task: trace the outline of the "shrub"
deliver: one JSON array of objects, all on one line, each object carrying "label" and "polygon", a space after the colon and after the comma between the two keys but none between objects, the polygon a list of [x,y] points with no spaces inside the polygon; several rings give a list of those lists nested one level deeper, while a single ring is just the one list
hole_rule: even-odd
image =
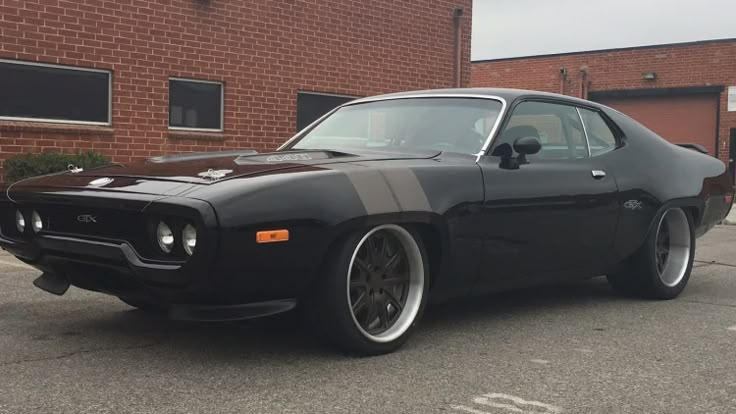
[{"label": "shrub", "polygon": [[69,164],[85,169],[97,167],[104,165],[109,164],[110,160],[102,154],[90,151],[85,153],[75,154],[51,153],[29,154],[18,155],[5,160],[4,164],[5,170],[5,181],[7,185],[26,178],[53,173],[59,172],[67,170]]}]

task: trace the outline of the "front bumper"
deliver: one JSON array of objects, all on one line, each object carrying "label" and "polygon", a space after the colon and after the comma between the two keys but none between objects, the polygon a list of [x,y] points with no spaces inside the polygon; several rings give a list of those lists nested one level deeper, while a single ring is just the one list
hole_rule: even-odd
[{"label": "front bumper", "polygon": [[[212,271],[212,260],[202,260],[202,256],[192,262],[170,263],[154,262],[143,258],[126,242],[101,241],[74,237],[51,235],[40,235],[29,241],[17,241],[0,235],[0,247],[24,262],[45,273],[33,283],[38,287],[54,294],[63,294],[70,285],[87,290],[104,293],[134,301],[161,304],[169,309],[171,319],[209,321],[235,320],[266,316],[287,311],[295,307],[297,302],[292,293],[281,287],[268,292],[261,289],[253,290],[255,283],[246,288]],[[56,289],[49,287],[49,283],[57,284]],[[272,280],[269,276],[257,279]]]},{"label": "front bumper", "polygon": [[[33,245],[23,244],[0,236],[0,246],[20,259],[45,272],[34,283],[37,287],[56,294],[63,294],[70,284],[82,288],[135,300],[166,304],[170,319],[196,321],[224,321],[239,320],[272,315],[293,309],[296,305],[296,299],[285,299],[243,304],[224,304],[217,300],[217,294],[206,295],[207,289],[192,290],[191,284],[182,283],[183,264],[146,263],[127,243],[113,243],[58,236],[46,236],[36,239]],[[54,288],[49,288],[55,283],[59,284]]]},{"label": "front bumper", "polygon": [[149,263],[139,256],[129,244],[96,241],[77,238],[46,235],[37,238],[31,243],[23,243],[0,236],[0,246],[23,261],[43,271],[43,275],[34,281],[34,285],[49,292],[61,295],[72,285],[85,289],[109,294],[132,300],[162,304],[168,308],[170,319],[196,321],[224,321],[239,320],[272,315],[293,309],[297,303],[295,299],[280,299],[241,304],[227,297],[228,289],[216,289],[214,282],[204,285],[196,283],[197,279],[191,276],[185,264]]},{"label": "front bumper", "polygon": [[[183,217],[195,223],[198,230],[197,246],[192,257],[185,258],[152,256],[141,243],[138,230],[128,231],[120,237],[110,232],[98,232],[93,226],[77,229],[86,233],[63,232],[53,226],[37,234],[14,234],[12,219],[0,223],[0,246],[23,261],[47,274],[63,288],[64,280],[78,288],[110,294],[135,302],[159,304],[167,307],[186,306],[185,314],[202,315],[204,307],[233,307],[237,314],[271,313],[274,307],[281,309],[286,307],[274,301],[300,297],[311,279],[313,266],[322,256],[314,240],[317,224],[289,223],[295,239],[288,244],[260,245],[255,243],[254,229],[241,226],[222,228],[212,206],[205,201],[182,197],[167,197],[163,199],[137,195],[133,201],[120,198],[128,195],[104,194],[104,198],[54,195],[52,200],[36,196],[25,199],[0,200],[0,209],[9,217],[19,205],[30,210],[46,206],[48,210],[60,205],[72,205],[74,211],[86,212],[95,207],[102,209],[99,214],[111,221],[117,219],[127,225],[126,214],[116,218],[116,211],[123,208],[146,217]],[[242,304],[261,304],[255,310]],[[62,289],[45,289],[54,293]],[[286,256],[295,260],[282,260]]]},{"label": "front bumper", "polygon": [[[89,290],[102,292],[131,299],[164,304],[179,303],[202,303],[218,288],[218,279],[208,272],[218,248],[218,226],[216,214],[209,203],[184,197],[171,196],[162,198],[153,194],[132,194],[109,191],[80,191],[68,192],[39,190],[35,192],[13,194],[13,200],[0,197],[1,218],[0,229],[0,246],[26,263],[46,273],[63,277],[72,285]],[[158,220],[162,217],[179,219],[194,223],[198,230],[198,245],[192,257],[158,257],[148,250],[146,220]],[[44,219],[44,231],[37,234],[27,231],[23,233],[16,233],[13,220],[15,210],[39,211]],[[78,212],[95,214],[99,220],[92,225],[69,228],[69,224],[75,222]]]},{"label": "front bumper", "polygon": [[196,283],[191,270],[186,268],[185,263],[166,263],[147,261],[139,256],[127,242],[102,241],[73,237],[49,235],[35,237],[32,241],[18,241],[0,236],[0,246],[24,262],[44,272],[63,277],[71,284],[81,288],[121,296],[164,302],[176,300],[177,295],[187,291]]}]

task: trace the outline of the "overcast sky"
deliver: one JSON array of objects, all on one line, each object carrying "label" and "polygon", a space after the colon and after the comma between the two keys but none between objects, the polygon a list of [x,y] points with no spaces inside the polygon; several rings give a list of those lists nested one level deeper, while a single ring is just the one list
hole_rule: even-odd
[{"label": "overcast sky", "polygon": [[725,38],[736,38],[736,0],[495,0],[474,0],[473,13],[472,59],[477,60],[613,48]]}]

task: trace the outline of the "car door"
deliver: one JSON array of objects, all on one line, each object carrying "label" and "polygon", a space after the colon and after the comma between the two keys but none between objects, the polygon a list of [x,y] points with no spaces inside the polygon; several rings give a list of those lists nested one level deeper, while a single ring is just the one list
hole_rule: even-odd
[{"label": "car door", "polygon": [[[515,104],[498,134],[490,151],[478,161],[484,179],[485,197],[480,221],[485,235],[481,270],[475,290],[480,292],[562,278],[592,275],[608,266],[613,257],[612,248],[619,210],[615,179],[607,170],[604,157],[592,157],[579,109],[563,102],[526,100]],[[539,153],[527,156],[526,163],[509,162],[517,159],[519,154],[512,150],[514,140],[526,136],[535,136],[543,143]]]}]

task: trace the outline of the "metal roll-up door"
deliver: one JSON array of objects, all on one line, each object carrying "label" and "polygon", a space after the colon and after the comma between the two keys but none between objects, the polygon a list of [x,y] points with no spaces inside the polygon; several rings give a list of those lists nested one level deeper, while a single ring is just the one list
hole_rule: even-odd
[{"label": "metal roll-up door", "polygon": [[694,143],[699,144],[707,148],[710,155],[715,155],[716,136],[717,130],[718,94],[698,94],[694,95],[643,97],[633,97],[596,99],[597,101],[620,111],[635,119],[664,138],[674,143]]}]

